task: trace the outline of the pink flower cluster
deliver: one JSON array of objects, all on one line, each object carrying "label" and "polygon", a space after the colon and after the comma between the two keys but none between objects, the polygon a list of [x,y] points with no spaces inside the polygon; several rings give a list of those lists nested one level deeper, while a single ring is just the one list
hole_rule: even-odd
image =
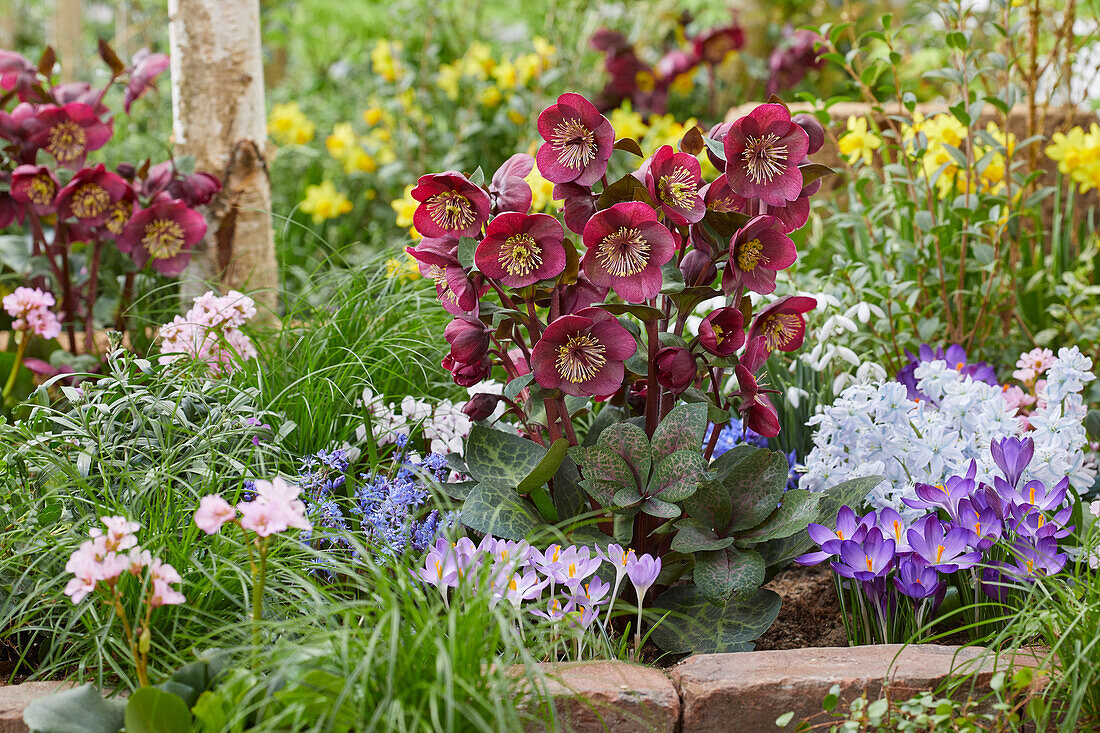
[{"label": "pink flower cluster", "polygon": [[89,533],[90,539],[86,541],[72,554],[64,569],[75,576],[67,583],[64,593],[69,596],[75,605],[94,591],[100,582],[113,589],[122,574],[128,572],[135,577],[149,567],[151,587],[149,601],[151,607],[184,603],[184,595],[172,586],[181,583],[181,576],[171,565],[151,556],[150,552],[141,548],[135,534],[141,525],[120,516],[100,517],[107,531],[94,527]]},{"label": "pink flower cluster", "polygon": [[[216,534],[227,523],[238,521],[242,529],[253,531],[261,538],[293,528],[301,530],[311,530],[311,525],[306,518],[306,507],[299,498],[300,488],[277,477],[273,481],[255,480],[255,497],[250,501],[238,503],[235,508],[218,494],[203,496],[194,515],[195,523],[200,529],[210,535]],[[238,510],[242,516],[237,520]]]},{"label": "pink flower cluster", "polygon": [[35,334],[47,340],[57,337],[61,331],[61,322],[58,316],[50,310],[55,304],[55,299],[52,294],[39,288],[17,287],[14,292],[4,297],[2,301],[5,310],[13,319],[13,329]]},{"label": "pink flower cluster", "polygon": [[1041,378],[1054,364],[1056,360],[1054,353],[1050,349],[1037,348],[1022,354],[1016,363],[1016,369],[1012,376],[1024,386],[1005,384],[1003,388],[1003,396],[1008,405],[1018,410],[1018,416],[1024,429],[1030,429],[1029,415],[1032,411],[1046,406],[1045,394],[1046,380]]},{"label": "pink flower cluster", "polygon": [[210,290],[194,299],[192,308],[183,316],[177,316],[170,322],[161,327],[159,335],[162,341],[160,363],[165,364],[187,357],[205,362],[215,376],[224,376],[232,373],[238,363],[255,357],[257,352],[249,337],[240,328],[257,314],[254,300],[238,291],[231,291],[224,296],[217,296]]}]

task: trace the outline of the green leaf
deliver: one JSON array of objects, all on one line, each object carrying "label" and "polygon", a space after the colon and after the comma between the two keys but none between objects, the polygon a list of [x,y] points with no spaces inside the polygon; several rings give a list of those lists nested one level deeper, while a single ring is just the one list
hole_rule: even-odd
[{"label": "green leaf", "polygon": [[521,391],[529,385],[533,378],[533,373],[529,373],[517,377],[509,381],[503,389],[503,393],[506,398],[514,401],[518,396]]},{"label": "green leaf", "polygon": [[757,590],[764,580],[765,566],[764,561],[760,554],[752,550],[743,550],[733,547],[727,547],[720,550],[697,552],[693,578],[700,592],[713,604],[724,606],[734,597],[748,597]]},{"label": "green leaf", "polygon": [[629,508],[634,506],[642,502],[644,498],[635,489],[627,487],[628,488],[622,488],[615,492],[612,502],[616,507]]},{"label": "green leaf", "polygon": [[583,474],[586,479],[613,483],[620,488],[632,488],[636,494],[640,494],[640,487],[628,463],[621,456],[610,449],[602,446],[596,446],[585,450],[583,457],[576,457],[581,455],[579,451],[574,453],[574,459],[578,462]]},{"label": "green leaf", "polygon": [[723,161],[725,161],[724,143],[708,137],[704,137],[703,141],[709,151]]},{"label": "green leaf", "polygon": [[124,725],[124,702],[120,700],[105,700],[91,683],[32,701],[23,712],[23,722],[33,731],[40,733],[117,733]]},{"label": "green leaf", "polygon": [[729,523],[731,516],[731,507],[728,494],[725,488],[711,479],[702,482],[695,493],[684,501],[685,512],[700,524],[714,531],[724,531]]},{"label": "green leaf", "polygon": [[613,149],[628,152],[640,158],[644,158],[645,156],[638,142],[632,138],[620,138],[614,142]]},{"label": "green leaf", "polygon": [[836,171],[827,166],[815,163],[812,163],[799,168],[802,174],[804,187],[815,181],[826,176],[835,175]]},{"label": "green leaf", "polygon": [[781,452],[764,449],[758,449],[737,463],[724,480],[724,484],[731,502],[732,516],[730,531],[748,529],[756,526],[766,519],[776,508],[783,496],[789,473],[789,461]]},{"label": "green leaf", "polygon": [[569,447],[569,442],[564,438],[560,438],[554,442],[538,464],[516,487],[518,493],[523,494],[528,493],[537,487],[546,484],[557,472],[565,458]]},{"label": "green leaf", "polygon": [[609,449],[622,458],[633,472],[634,483],[640,492],[647,484],[652,462],[649,441],[643,429],[628,421],[610,426],[602,432],[597,443],[597,447]]},{"label": "green leaf", "polygon": [[[732,537],[717,538],[712,530],[690,524],[685,524],[679,528],[670,545],[670,549],[677,552],[690,553],[719,550],[729,546],[736,540]],[[693,522],[693,520],[684,520],[688,522]]]},{"label": "green leaf", "polygon": [[695,492],[706,471],[707,463],[698,450],[678,450],[661,461],[654,472],[647,491],[647,495],[669,502],[683,501]]},{"label": "green leaf", "polygon": [[650,498],[645,501],[641,508],[644,513],[653,516],[662,518],[673,519],[679,517],[681,513],[680,507],[675,504],[655,498]]},{"label": "green leaf", "polygon": [[665,611],[671,612],[653,630],[651,638],[663,651],[678,653],[708,653],[746,651],[752,648],[752,642],[767,630],[778,615],[781,599],[777,593],[763,588],[744,601],[735,600],[723,607],[714,606],[694,585],[679,585],[671,588],[656,599],[653,607],[658,613]]},{"label": "green leaf", "polygon": [[651,452],[655,463],[677,451],[689,450],[699,454],[707,422],[707,410],[704,404],[682,404],[671,410],[656,428],[651,441]]},{"label": "green leaf", "polygon": [[489,484],[482,483],[472,490],[462,507],[461,518],[464,525],[476,531],[502,538],[514,540],[524,539],[534,529],[542,523],[526,502],[512,490]]},{"label": "green leaf", "polygon": [[470,176],[469,179],[475,186],[483,186],[485,179],[485,173],[479,165]]},{"label": "green leaf", "polygon": [[553,503],[561,520],[575,517],[587,509],[587,499],[581,485],[581,478],[577,467],[573,460],[566,456],[553,479]]},{"label": "green leaf", "polygon": [[652,200],[645,185],[631,174],[627,174],[604,189],[596,202],[597,208],[601,210],[609,208],[618,203],[628,202],[637,200],[646,202],[653,206]]},{"label": "green leaf", "polygon": [[[474,257],[478,241],[469,237],[460,237],[457,249],[457,258],[462,267],[469,269],[475,267]],[[520,313],[521,318],[526,316]]]},{"label": "green leaf", "polygon": [[628,313],[645,322],[654,322],[659,320],[664,317],[664,313],[659,309],[650,306],[638,304],[612,303],[596,306],[614,315],[620,315]]},{"label": "green leaf", "polygon": [[188,733],[191,729],[191,715],[183,700],[178,696],[153,687],[144,687],[133,692],[128,699],[125,710],[125,724],[127,733]]},{"label": "green leaf", "polygon": [[1090,410],[1087,414],[1084,422],[1087,434],[1091,441],[1100,441],[1100,410]]},{"label": "green leaf", "polygon": [[612,405],[605,404],[596,415],[591,424],[582,442],[582,446],[590,446],[595,444],[600,434],[609,426],[622,420],[625,416],[625,412],[619,407]]},{"label": "green leaf", "polygon": [[662,266],[662,285],[660,292],[664,294],[669,294],[678,293],[684,290],[685,284],[682,272],[674,258]]},{"label": "green leaf", "polygon": [[696,387],[690,387],[681,393],[680,397],[684,402],[692,404],[701,404],[706,405],[707,411],[707,420],[716,425],[721,425],[729,420],[730,416],[730,412],[719,407],[712,402],[711,398]]},{"label": "green leaf", "polygon": [[764,542],[769,540],[787,537],[806,530],[807,525],[817,518],[818,511],[817,507],[822,495],[798,488],[785,492],[781,505],[764,524],[749,531],[737,534],[739,541]]},{"label": "green leaf", "polygon": [[474,425],[467,441],[465,458],[469,474],[479,482],[503,488],[515,489],[536,469],[546,454],[546,449],[518,435],[495,430],[481,425]]}]

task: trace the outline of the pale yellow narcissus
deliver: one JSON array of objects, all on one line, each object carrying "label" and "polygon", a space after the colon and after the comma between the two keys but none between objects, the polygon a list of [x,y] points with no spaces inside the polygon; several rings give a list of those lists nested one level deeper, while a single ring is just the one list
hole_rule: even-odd
[{"label": "pale yellow narcissus", "polygon": [[352,204],[344,194],[337,191],[331,181],[324,181],[318,185],[307,186],[306,195],[300,206],[302,211],[312,215],[312,219],[315,224],[319,224],[325,221],[347,213],[352,210]]},{"label": "pale yellow narcissus", "polygon": [[871,165],[875,151],[881,147],[882,141],[875,133],[869,130],[868,120],[864,117],[849,116],[846,124],[847,132],[838,139],[838,147],[841,154],[845,156],[850,165],[855,165],[857,161],[862,161],[864,165]]},{"label": "pale yellow narcissus", "polygon": [[272,138],[281,145],[305,145],[313,139],[316,127],[314,123],[307,118],[296,102],[281,104],[275,104],[268,119],[268,125]]},{"label": "pale yellow narcissus", "polygon": [[415,211],[419,204],[411,195],[414,185],[410,184],[405,187],[403,194],[403,198],[391,201],[391,206],[396,214],[396,223],[398,227],[404,228],[408,229],[409,233],[414,240],[418,240],[422,237],[413,224],[413,218]]}]

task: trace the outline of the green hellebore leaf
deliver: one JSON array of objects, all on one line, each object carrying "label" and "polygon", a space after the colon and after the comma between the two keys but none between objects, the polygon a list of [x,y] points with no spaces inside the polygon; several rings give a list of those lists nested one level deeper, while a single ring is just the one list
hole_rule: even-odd
[{"label": "green hellebore leaf", "polygon": [[748,599],[731,601],[723,607],[715,606],[693,585],[673,586],[655,600],[653,608],[659,613],[665,611],[671,612],[653,629],[651,638],[663,651],[679,653],[691,652],[704,653],[747,651],[753,648],[752,642],[767,630],[778,615],[781,599],[774,591],[761,588]]},{"label": "green hellebore leaf", "polygon": [[707,412],[707,420],[710,422],[720,426],[729,420],[730,416],[730,411],[718,407],[714,404],[710,397],[695,387],[690,387],[680,394],[680,398],[685,402],[693,404],[702,404],[706,406]]},{"label": "green hellebore leaf", "polygon": [[756,591],[764,580],[765,572],[765,563],[760,554],[752,550],[743,550],[732,546],[717,550],[697,552],[693,578],[700,592],[713,604],[724,606],[732,597],[747,597]]},{"label": "green hellebore leaf", "polygon": [[645,156],[638,142],[632,138],[620,138],[614,142],[613,149],[628,152],[640,158],[644,158]]},{"label": "green hellebore leaf", "polygon": [[663,318],[664,314],[662,310],[646,305],[638,304],[616,303],[610,303],[597,306],[611,314],[616,316],[628,313],[643,321],[648,323],[657,321]]},{"label": "green hellebore leaf", "polygon": [[628,174],[607,186],[596,201],[597,208],[601,210],[609,208],[617,203],[628,202],[637,200],[647,202],[652,206],[653,202],[645,185],[631,174]]},{"label": "green hellebore leaf", "polygon": [[585,450],[582,458],[575,457],[582,454],[574,448],[574,460],[578,460],[582,469],[584,477],[589,480],[596,480],[615,484],[619,488],[630,489],[639,495],[640,489],[630,466],[621,456],[610,449],[598,445]]},{"label": "green hellebore leaf", "polygon": [[557,472],[566,456],[569,446],[568,440],[559,437],[551,446],[542,459],[535,467],[517,486],[517,492],[521,494],[529,493],[534,489],[547,483]]},{"label": "green hellebore leaf", "polygon": [[635,489],[629,488],[622,488],[615,492],[612,502],[616,507],[629,508],[641,503],[644,499]]},{"label": "green hellebore leaf", "polygon": [[472,490],[462,507],[461,518],[464,525],[476,531],[506,539],[517,540],[523,539],[534,529],[542,523],[530,507],[514,490],[483,483]]},{"label": "green hellebore leaf", "polygon": [[699,452],[706,429],[707,419],[707,410],[704,404],[682,404],[672,409],[656,428],[651,441],[651,451],[654,462],[659,462],[676,451],[687,450]]},{"label": "green hellebore leaf", "polygon": [[660,292],[664,294],[668,294],[677,293],[683,291],[685,287],[684,278],[677,263],[674,258],[662,266],[662,285]]},{"label": "green hellebore leaf", "polygon": [[125,724],[127,733],[188,733],[191,729],[191,715],[183,700],[176,695],[153,687],[145,687],[137,690],[129,697],[125,710]]},{"label": "green hellebore leaf", "polygon": [[731,516],[731,506],[728,493],[724,487],[712,478],[702,482],[695,493],[684,501],[685,512],[702,526],[706,527],[716,534],[719,530],[724,532],[729,523]]},{"label": "green hellebore leaf", "polygon": [[[608,449],[623,459],[632,472],[634,484],[640,494],[647,484],[652,464],[649,439],[642,428],[629,422],[622,422],[610,426],[603,430],[597,442],[597,448]],[[582,474],[585,468],[581,465]]]},{"label": "green hellebore leaf", "polygon": [[508,382],[504,388],[503,393],[506,398],[513,401],[518,397],[520,392],[529,385],[533,378],[533,374],[529,373],[515,378]]},{"label": "green hellebore leaf", "polygon": [[813,163],[799,167],[803,177],[803,187],[807,186],[811,183],[823,177],[836,174],[836,171],[827,166],[815,163]]},{"label": "green hellebore leaf", "polygon": [[647,499],[641,508],[644,513],[653,516],[662,518],[673,519],[680,516],[681,510],[679,506],[653,497]]},{"label": "green hellebore leaf", "polygon": [[764,449],[757,449],[736,463],[730,470],[723,482],[730,498],[732,510],[732,521],[730,531],[754,528],[772,514],[783,497],[789,474],[789,462],[781,452]]},{"label": "green hellebore leaf", "polygon": [[675,502],[682,501],[695,493],[706,472],[707,464],[701,453],[697,450],[679,450],[666,457],[658,465],[649,484],[648,495],[667,502]]},{"label": "green hellebore leaf", "polygon": [[783,495],[782,504],[763,525],[737,535],[739,542],[760,542],[787,537],[806,530],[807,525],[817,518],[819,502],[822,494],[794,488]]},{"label": "green hellebore leaf", "polygon": [[474,425],[467,440],[465,459],[469,474],[479,482],[503,488],[515,489],[535,470],[546,455],[546,449],[520,436],[491,429],[481,425]]},{"label": "green hellebore leaf", "polygon": [[709,151],[721,160],[725,161],[724,143],[704,136],[703,141]]},{"label": "green hellebore leaf", "polygon": [[689,524],[680,526],[670,545],[670,549],[677,552],[690,553],[719,550],[729,546],[736,540],[732,537],[718,538],[711,529],[696,525],[695,520],[688,519]]}]

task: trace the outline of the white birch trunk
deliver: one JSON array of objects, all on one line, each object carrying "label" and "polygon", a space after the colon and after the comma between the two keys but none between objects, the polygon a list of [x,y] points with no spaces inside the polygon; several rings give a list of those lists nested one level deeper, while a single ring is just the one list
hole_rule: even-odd
[{"label": "white birch trunk", "polygon": [[73,81],[76,77],[76,70],[81,69],[85,62],[82,53],[82,13],[81,0],[57,0],[55,6],[53,36],[53,43],[57,56],[61,64],[61,76],[64,81]]},{"label": "white birch trunk", "polygon": [[258,0],[168,0],[174,131],[176,154],[194,156],[196,170],[208,171],[222,179],[223,190],[206,210],[209,226],[207,236],[183,276],[182,291],[185,303],[211,285],[250,292],[259,304],[273,312],[277,302],[277,276],[272,224],[270,178],[266,158],[266,130],[263,73]]}]

